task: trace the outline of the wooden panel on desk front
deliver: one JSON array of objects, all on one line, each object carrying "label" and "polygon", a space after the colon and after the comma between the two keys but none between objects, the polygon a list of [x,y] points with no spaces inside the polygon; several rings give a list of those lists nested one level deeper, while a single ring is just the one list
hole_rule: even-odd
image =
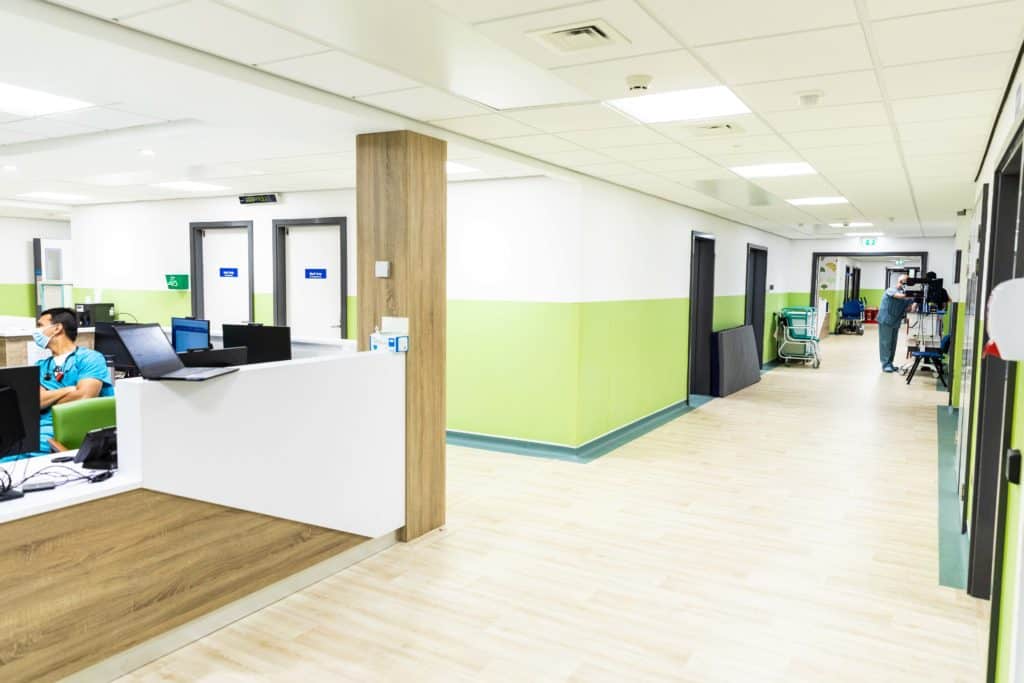
[{"label": "wooden panel on desk front", "polygon": [[[406,357],[406,525],[401,538],[408,541],[445,524],[446,325],[446,142],[409,131],[357,135],[357,199],[358,317],[360,350],[367,350],[369,336],[385,315],[409,318],[410,349]],[[375,261],[391,262],[390,278],[375,277]]]},{"label": "wooden panel on desk front", "polygon": [[138,490],[0,525],[0,681],[55,681],[230,603],[368,540],[359,536],[145,490]]}]

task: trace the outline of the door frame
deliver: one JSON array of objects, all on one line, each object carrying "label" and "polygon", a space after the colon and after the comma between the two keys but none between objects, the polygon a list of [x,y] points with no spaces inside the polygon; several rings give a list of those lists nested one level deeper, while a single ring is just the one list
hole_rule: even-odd
[{"label": "door frame", "polygon": [[[1005,529],[1006,483],[1003,474],[1004,454],[1009,443],[1013,409],[1015,364],[983,355],[978,363],[979,379],[976,438],[972,446],[974,457],[971,483],[973,494],[969,544],[967,592],[972,596],[991,600],[990,654],[993,658],[998,627],[1002,566],[1002,533]],[[1005,279],[995,280],[998,261],[1000,274],[1012,278],[1016,267],[1014,252],[1005,250],[1006,212],[1011,211],[1008,204],[1001,207],[1002,200],[1012,200],[1013,239],[1016,239],[1020,214],[1021,157],[1024,153],[1018,139],[1009,149],[996,168],[985,254],[984,278],[980,289],[982,301],[986,302],[994,287]],[[1002,181],[1011,162],[1016,161],[1018,165],[1015,185],[1010,196]],[[982,349],[988,340],[987,330],[982,329]],[[998,257],[1010,255],[1009,269]]]},{"label": "door frame", "polygon": [[[752,286],[757,284],[751,281],[753,273],[751,268],[753,252],[760,252],[764,253],[765,267],[764,279],[762,286],[764,293],[764,300],[765,310],[767,310],[768,280],[767,264],[768,260],[768,247],[747,242],[747,249],[745,295],[745,324],[754,326],[753,309],[753,302],[751,298]],[[764,314],[760,318],[761,332],[760,346],[758,350],[759,367],[763,367],[764,359],[764,345],[766,332]],[[755,326],[755,341],[757,336]]]},{"label": "door frame", "polygon": [[235,229],[246,229],[248,245],[248,286],[249,322],[254,321],[254,234],[253,221],[216,221],[212,222],[189,222],[191,285],[191,294],[192,316],[199,319],[204,319],[203,239],[203,233],[208,230]]},{"label": "door frame", "polygon": [[921,261],[921,272],[928,272],[928,251],[901,251],[851,252],[829,251],[819,252],[812,252],[811,277],[810,283],[809,304],[812,308],[817,306],[818,260],[823,257],[850,257],[854,258],[861,257],[898,256],[919,257]]},{"label": "door frame", "polygon": [[336,225],[340,227],[340,264],[341,272],[339,276],[340,316],[340,338],[348,339],[348,314],[347,293],[348,287],[347,232],[347,217],[322,217],[320,218],[285,219],[273,219],[272,224],[273,294],[273,317],[275,326],[287,326],[287,237],[289,228],[325,225],[331,226]]},{"label": "door frame", "polygon": [[[688,401],[693,392],[692,388],[693,370],[696,365],[695,360],[696,347],[693,341],[696,328],[695,321],[697,312],[696,299],[694,295],[697,271],[694,267],[696,259],[698,241],[708,241],[714,248],[716,238],[714,234],[692,230],[691,235],[690,276],[689,297],[690,295],[688,343],[687,390]],[[713,319],[714,293],[714,270],[712,270],[712,289],[711,293],[712,311],[712,321]]]}]

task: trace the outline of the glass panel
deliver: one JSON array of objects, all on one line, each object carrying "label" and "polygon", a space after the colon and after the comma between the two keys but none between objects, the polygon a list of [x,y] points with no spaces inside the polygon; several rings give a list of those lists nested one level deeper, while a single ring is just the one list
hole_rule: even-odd
[{"label": "glass panel", "polygon": [[63,281],[63,250],[59,248],[46,248],[43,255],[44,269],[44,276],[46,281]]}]

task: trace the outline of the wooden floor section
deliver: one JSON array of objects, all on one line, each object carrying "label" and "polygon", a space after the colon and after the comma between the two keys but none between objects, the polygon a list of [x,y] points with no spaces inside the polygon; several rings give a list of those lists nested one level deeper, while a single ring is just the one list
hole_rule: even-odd
[{"label": "wooden floor section", "polygon": [[865,335],[827,338],[822,367],[777,368],[748,390],[709,404],[588,465],[450,447],[449,523],[444,531],[390,549],[125,677],[124,682],[247,681],[643,681],[729,682],[971,682],[982,681],[988,605],[938,585],[935,405],[947,400],[927,374],[908,387],[900,376],[880,374],[874,330]]},{"label": "wooden floor section", "polygon": [[339,532],[145,490],[139,490],[0,525],[0,679],[3,683],[54,681],[194,619],[362,543],[369,539]]}]

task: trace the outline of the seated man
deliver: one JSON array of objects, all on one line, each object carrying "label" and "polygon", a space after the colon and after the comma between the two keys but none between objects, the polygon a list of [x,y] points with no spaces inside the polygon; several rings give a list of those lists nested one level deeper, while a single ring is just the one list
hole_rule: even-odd
[{"label": "seated man", "polygon": [[111,377],[103,355],[93,350],[77,346],[78,324],[75,312],[66,308],[53,308],[43,312],[38,319],[34,336],[35,342],[41,349],[49,349],[53,356],[37,362],[40,373],[40,452],[47,453],[54,451],[52,443],[53,434],[52,413],[50,409],[53,405],[100,396],[113,396],[114,390]]}]

